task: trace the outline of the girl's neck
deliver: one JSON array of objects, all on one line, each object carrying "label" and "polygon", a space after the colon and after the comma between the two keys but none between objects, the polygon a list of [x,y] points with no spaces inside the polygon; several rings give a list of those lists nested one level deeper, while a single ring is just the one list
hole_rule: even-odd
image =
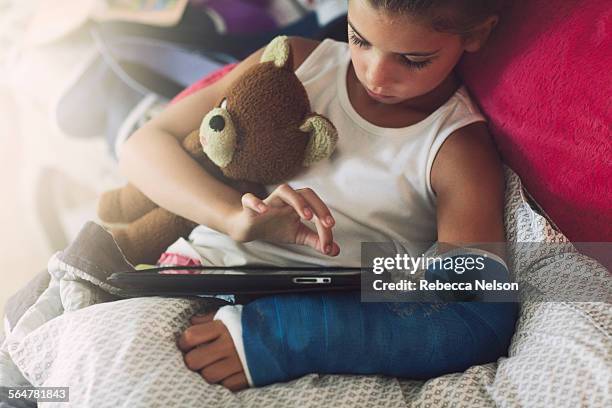
[{"label": "girl's neck", "polygon": [[352,63],[350,61],[346,81],[349,98],[353,106],[360,114],[364,118],[374,124],[384,127],[404,127],[412,125],[426,118],[446,102],[456,91],[460,87],[460,82],[453,71],[434,89],[426,94],[392,105],[385,104],[372,100],[356,77]]},{"label": "girl's neck", "polygon": [[427,114],[431,114],[441,106],[456,92],[460,85],[460,82],[453,70],[438,86],[431,91],[423,95],[409,99],[398,104],[407,109],[419,111]]}]

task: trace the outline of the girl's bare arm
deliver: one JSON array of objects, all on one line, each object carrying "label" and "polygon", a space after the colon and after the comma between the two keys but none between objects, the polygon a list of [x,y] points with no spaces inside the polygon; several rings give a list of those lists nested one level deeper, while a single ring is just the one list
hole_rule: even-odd
[{"label": "girl's bare arm", "polygon": [[475,244],[504,258],[505,253],[503,244],[505,240],[503,219],[504,199],[504,177],[500,159],[485,124],[478,122],[457,130],[444,143],[440,149],[431,170],[431,183],[437,197],[438,242],[448,244]]},{"label": "girl's bare arm", "polygon": [[[263,52],[263,48],[251,55],[220,80],[172,105],[134,133],[123,145],[119,161],[119,168],[127,179],[158,205],[183,217],[225,233],[229,231],[228,221],[231,213],[242,210],[241,195],[237,190],[227,186],[210,175],[193,160],[181,146],[182,140],[192,131],[199,128],[204,116],[224,94],[229,85],[250,67],[259,62]],[[294,67],[298,67],[313,47],[311,43],[300,39],[291,39],[294,58]]]}]

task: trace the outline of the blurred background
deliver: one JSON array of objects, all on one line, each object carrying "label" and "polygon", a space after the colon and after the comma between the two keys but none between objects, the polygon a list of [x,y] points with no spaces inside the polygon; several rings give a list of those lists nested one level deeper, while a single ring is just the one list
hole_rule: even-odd
[{"label": "blurred background", "polygon": [[116,166],[117,148],[135,129],[162,109],[180,91],[200,78],[228,63],[240,60],[279,34],[296,35],[319,39],[328,36],[346,12],[346,0],[0,0],[0,185],[3,189],[0,211],[2,267],[0,271],[0,312],[3,316],[5,300],[25,285],[35,274],[45,269],[50,255],[66,247],[87,220],[95,220],[97,199],[100,193],[125,183]]}]

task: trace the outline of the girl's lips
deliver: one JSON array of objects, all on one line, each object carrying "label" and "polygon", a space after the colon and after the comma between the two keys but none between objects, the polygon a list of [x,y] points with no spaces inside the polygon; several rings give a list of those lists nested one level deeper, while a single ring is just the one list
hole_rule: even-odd
[{"label": "girl's lips", "polygon": [[392,98],[392,96],[380,94],[376,93],[372,91],[367,88],[365,88],[368,94],[372,97],[378,99],[385,99]]}]

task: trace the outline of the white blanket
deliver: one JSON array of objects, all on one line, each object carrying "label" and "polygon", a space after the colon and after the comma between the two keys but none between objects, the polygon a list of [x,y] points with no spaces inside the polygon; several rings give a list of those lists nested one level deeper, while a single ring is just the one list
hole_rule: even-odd
[{"label": "white blanket", "polygon": [[[612,307],[610,303],[610,275],[600,264],[578,253],[568,244],[561,254],[544,246],[524,247],[520,242],[567,243],[567,239],[528,206],[518,176],[507,169],[506,216],[507,239],[510,243],[510,266],[518,282],[528,282],[539,291],[532,300],[523,303],[516,331],[507,358],[423,382],[376,376],[323,375],[311,374],[290,382],[232,393],[220,386],[207,384],[198,374],[187,369],[175,344],[176,336],[187,327],[189,317],[201,308],[205,301],[155,297],[121,299],[111,294],[116,290],[106,285],[83,265],[96,269],[100,263],[72,262],[64,253],[57,253],[48,264],[52,278],[48,288],[21,318],[7,336],[0,353],[0,385],[69,386],[71,404],[78,407],[221,406],[355,406],[400,407],[452,406],[607,407],[612,405],[609,388],[612,375]],[[594,299],[608,299],[608,302],[538,302],[538,296],[546,296],[547,286],[562,287],[557,279],[551,283],[551,277],[583,277],[578,295],[588,294]]]}]

